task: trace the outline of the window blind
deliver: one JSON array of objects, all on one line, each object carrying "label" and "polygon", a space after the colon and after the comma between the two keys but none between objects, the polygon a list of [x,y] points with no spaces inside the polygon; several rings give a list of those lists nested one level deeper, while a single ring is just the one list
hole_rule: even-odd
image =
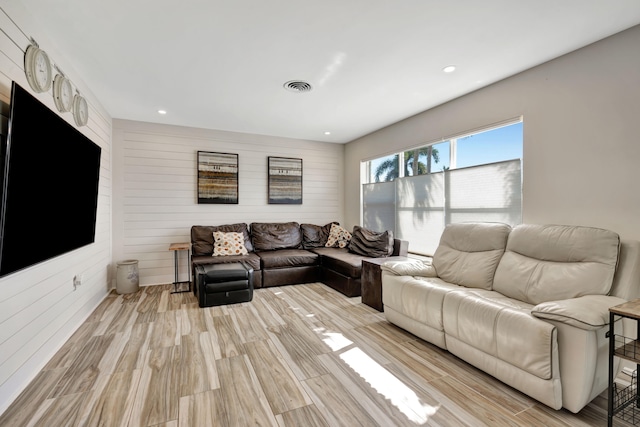
[{"label": "window blind", "polygon": [[393,181],[388,182],[363,184],[363,227],[371,230],[378,231],[395,230],[395,212],[395,185]]},{"label": "window blind", "polygon": [[392,182],[363,184],[363,201],[364,227],[379,231],[392,230],[397,238],[409,240],[409,251],[432,256],[438,246],[441,234],[446,224],[472,221],[491,222],[501,222],[514,226],[522,222],[522,189],[521,160],[513,160],[411,177],[399,178]]},{"label": "window blind", "polygon": [[442,172],[409,177],[395,180],[396,188],[396,228],[395,233],[396,237],[410,242],[410,251],[425,254],[430,254],[434,252],[439,241],[444,226],[445,214],[444,181],[445,174]]}]

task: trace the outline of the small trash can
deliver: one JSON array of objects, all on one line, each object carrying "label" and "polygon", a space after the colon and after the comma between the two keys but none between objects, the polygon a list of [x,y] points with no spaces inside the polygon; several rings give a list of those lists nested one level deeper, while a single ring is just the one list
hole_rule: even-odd
[{"label": "small trash can", "polygon": [[139,279],[138,260],[126,260],[117,263],[116,284],[116,290],[118,294],[126,294],[135,292],[139,290]]}]

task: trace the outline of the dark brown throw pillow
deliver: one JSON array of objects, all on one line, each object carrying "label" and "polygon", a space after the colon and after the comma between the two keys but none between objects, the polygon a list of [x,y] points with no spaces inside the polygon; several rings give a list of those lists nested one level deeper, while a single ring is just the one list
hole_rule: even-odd
[{"label": "dark brown throw pillow", "polygon": [[327,241],[330,231],[332,223],[333,224],[339,225],[339,222],[334,221],[323,226],[316,225],[312,224],[301,224],[301,228],[303,233],[303,248],[306,249],[324,247]]},{"label": "dark brown throw pillow", "polygon": [[212,255],[214,250],[214,241],[213,232],[219,231],[222,232],[238,232],[243,234],[244,238],[244,245],[248,252],[253,252],[253,248],[246,223],[236,223],[217,226],[192,226],[191,231],[191,238],[193,255]]},{"label": "dark brown throw pillow", "polygon": [[374,258],[387,257],[393,253],[393,242],[394,244],[393,232],[389,230],[382,232],[377,232],[360,227],[356,225],[353,229],[351,240],[348,247],[349,251],[357,254]]}]

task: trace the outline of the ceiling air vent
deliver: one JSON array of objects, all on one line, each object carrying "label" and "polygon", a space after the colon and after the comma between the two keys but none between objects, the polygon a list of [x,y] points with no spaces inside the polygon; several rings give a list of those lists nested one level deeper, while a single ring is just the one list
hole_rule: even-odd
[{"label": "ceiling air vent", "polygon": [[310,83],[304,81],[296,80],[292,80],[287,82],[282,86],[289,91],[297,93],[301,93],[308,92],[312,90],[312,87]]}]

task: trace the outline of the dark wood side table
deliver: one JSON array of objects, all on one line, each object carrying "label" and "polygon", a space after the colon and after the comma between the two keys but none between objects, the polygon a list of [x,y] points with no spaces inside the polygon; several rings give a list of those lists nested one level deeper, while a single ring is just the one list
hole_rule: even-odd
[{"label": "dark wood side table", "polygon": [[362,261],[361,284],[362,303],[366,304],[379,311],[383,311],[382,294],[381,269],[381,265],[388,261],[400,261],[409,260],[409,257],[397,256],[391,256],[393,257],[367,259]]}]

